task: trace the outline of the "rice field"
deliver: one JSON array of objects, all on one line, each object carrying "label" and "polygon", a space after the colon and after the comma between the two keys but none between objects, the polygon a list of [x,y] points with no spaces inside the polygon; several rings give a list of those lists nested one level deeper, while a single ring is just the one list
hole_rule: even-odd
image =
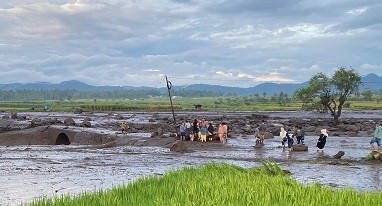
[{"label": "rice field", "polygon": [[218,164],[213,163],[198,167],[186,167],[180,170],[173,171],[169,172],[162,176],[152,176],[140,179],[132,183],[116,187],[110,190],[101,190],[91,193],[84,193],[74,197],[68,195],[51,199],[40,199],[28,204],[30,206],[77,206],[92,205],[107,206],[111,205],[115,206],[138,205],[184,205],[188,206],[199,205],[272,205],[302,205],[307,206],[320,205],[353,205],[357,206],[362,205],[382,205],[382,194],[379,192],[361,192],[350,189],[336,189],[322,186],[318,184],[308,185],[304,185],[295,181],[275,163],[270,161],[264,161],[262,167],[246,169],[236,166],[222,163]]}]

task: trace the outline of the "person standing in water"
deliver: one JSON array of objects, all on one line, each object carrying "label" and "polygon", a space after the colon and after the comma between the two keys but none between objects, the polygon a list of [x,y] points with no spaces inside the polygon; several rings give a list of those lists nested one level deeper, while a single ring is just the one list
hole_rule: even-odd
[{"label": "person standing in water", "polygon": [[293,151],[294,135],[291,130],[292,129],[288,129],[288,131],[286,133],[287,142],[288,146],[288,150],[289,152],[293,152]]},{"label": "person standing in water", "polygon": [[[382,131],[382,127],[381,125],[377,125],[374,132],[374,136],[371,140],[370,143],[372,151],[376,151],[378,152],[381,148]],[[377,146],[374,145],[377,144]]]},{"label": "person standing in water", "polygon": [[280,135],[282,147],[285,148],[285,144],[287,140],[287,136],[286,138],[287,133],[285,129],[283,128],[285,127],[281,127],[280,130]]},{"label": "person standing in water", "polygon": [[325,129],[321,129],[321,133],[318,140],[317,145],[317,152],[323,152],[324,148],[326,144],[326,140],[328,136],[327,130]]},{"label": "person standing in water", "polygon": [[259,133],[260,139],[260,143],[264,143],[263,142],[265,138],[265,134],[267,130],[267,125],[266,125],[264,120],[262,120],[262,122],[259,126]]},{"label": "person standing in water", "polygon": [[254,131],[254,135],[256,139],[255,144],[255,146],[260,144],[261,140],[260,142],[260,136],[259,125],[256,125],[256,127]]}]

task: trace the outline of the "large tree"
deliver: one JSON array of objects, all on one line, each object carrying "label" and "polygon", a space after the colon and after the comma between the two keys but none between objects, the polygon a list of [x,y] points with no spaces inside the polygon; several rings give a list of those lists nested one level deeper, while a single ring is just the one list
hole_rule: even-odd
[{"label": "large tree", "polygon": [[329,110],[334,119],[335,123],[337,123],[341,114],[343,106],[348,97],[352,94],[358,91],[360,85],[362,84],[361,77],[352,67],[348,69],[343,67],[339,67],[335,72],[331,78],[327,77],[324,73],[318,73],[310,79],[308,86],[300,89],[296,91],[296,97],[301,100],[305,103],[317,101],[318,100],[320,105],[322,105],[325,109]]}]

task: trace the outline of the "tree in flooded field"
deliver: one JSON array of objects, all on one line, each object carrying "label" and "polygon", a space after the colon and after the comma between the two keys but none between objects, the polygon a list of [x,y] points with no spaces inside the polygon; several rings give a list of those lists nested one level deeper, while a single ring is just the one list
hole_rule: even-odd
[{"label": "tree in flooded field", "polygon": [[361,77],[352,67],[348,69],[343,67],[339,67],[335,72],[331,78],[327,77],[324,73],[318,73],[311,78],[307,87],[297,90],[295,94],[296,98],[301,99],[304,103],[313,102],[317,103],[322,106],[324,110],[329,110],[333,118],[335,123],[337,123],[341,115],[344,104],[349,96],[350,95],[358,91],[360,85],[362,84]]}]

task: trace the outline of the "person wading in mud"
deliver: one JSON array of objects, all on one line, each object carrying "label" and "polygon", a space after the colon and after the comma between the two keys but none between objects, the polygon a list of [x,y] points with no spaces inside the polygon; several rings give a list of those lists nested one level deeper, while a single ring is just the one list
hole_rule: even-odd
[{"label": "person wading in mud", "polygon": [[206,127],[205,123],[202,123],[201,127],[200,128],[200,138],[201,142],[206,142],[206,138],[208,133],[207,127]]},{"label": "person wading in mud", "polygon": [[191,129],[192,131],[191,127],[191,123],[187,120],[185,124],[186,129],[185,134],[185,138],[186,140],[190,140],[191,136]]},{"label": "person wading in mud", "polygon": [[[379,152],[381,148],[382,131],[382,125],[378,124],[380,125],[377,125],[374,132],[374,137],[371,139],[370,143],[372,151],[376,151]],[[377,146],[374,145],[377,144]]]},{"label": "person wading in mud", "polygon": [[259,125],[260,143],[263,143],[265,138],[265,133],[267,130],[267,125],[266,125],[264,120],[261,121],[263,122]]},{"label": "person wading in mud", "polygon": [[195,118],[192,127],[193,125],[193,133],[194,137],[191,139],[199,139],[199,133],[198,120],[196,119]]},{"label": "person wading in mud", "polygon": [[181,141],[185,141],[186,139],[186,128],[185,123],[182,123],[179,128],[180,134],[180,139]]},{"label": "person wading in mud", "polygon": [[223,131],[223,143],[227,143],[228,133],[228,126],[226,122],[224,122],[222,123]]},{"label": "person wading in mud", "polygon": [[323,152],[324,148],[326,144],[326,140],[328,136],[327,130],[326,129],[322,129],[317,144],[317,152]]},{"label": "person wading in mud", "polygon": [[256,139],[255,144],[255,146],[260,145],[261,141],[260,140],[260,136],[259,125],[256,125],[256,127],[254,131],[254,135]]},{"label": "person wading in mud", "polygon": [[128,128],[129,128],[126,122],[127,121],[123,121],[121,124],[121,130],[122,134],[127,133]]},{"label": "person wading in mud", "polygon": [[297,144],[305,144],[303,143],[304,137],[304,132],[301,126],[296,126],[296,128],[295,135],[297,140]]},{"label": "person wading in mud", "polygon": [[224,136],[223,138],[224,132],[223,125],[221,124],[219,124],[218,129],[218,134],[219,140],[220,142],[224,142]]},{"label": "person wading in mud", "polygon": [[289,152],[293,152],[293,148],[294,138],[295,137],[291,130],[292,129],[288,129],[287,133],[286,134],[287,142],[288,146],[288,150]]},{"label": "person wading in mud", "polygon": [[285,148],[285,144],[287,140],[287,136],[286,138],[287,133],[285,129],[283,128],[285,127],[281,127],[280,130],[280,135],[282,147]]}]

